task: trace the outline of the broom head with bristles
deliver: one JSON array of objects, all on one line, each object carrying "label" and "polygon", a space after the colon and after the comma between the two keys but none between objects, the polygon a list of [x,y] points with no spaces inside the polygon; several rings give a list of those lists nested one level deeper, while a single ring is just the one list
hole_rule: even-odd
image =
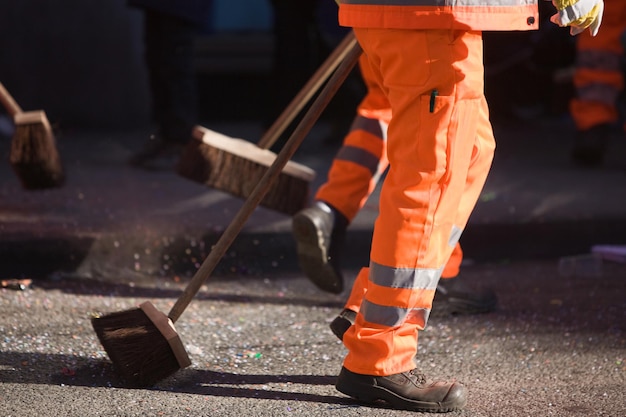
[{"label": "broom head with bristles", "polygon": [[[181,176],[242,198],[247,198],[262,177],[276,159],[276,155],[267,149],[263,149],[248,141],[227,136],[196,125],[191,139],[183,151],[177,166],[177,172]],[[315,172],[306,166],[289,161],[271,186],[260,205],[289,215],[293,215],[307,206],[309,197],[309,184],[315,177]]]},{"label": "broom head with bristles", "polygon": [[91,322],[99,340],[113,363],[116,370],[133,386],[145,387],[151,386],[173,374],[178,370],[189,366],[191,362],[175,329],[172,322],[166,315],[159,311],[150,302],[144,302],[138,308],[125,311],[111,313],[103,316],[92,317]]},{"label": "broom head with bristles", "polygon": [[43,111],[34,111],[30,112],[18,113],[14,116],[15,132],[11,145],[10,156],[10,162],[22,185],[26,189],[32,190],[58,187],[64,184],[65,176],[60,157],[56,148],[56,142],[46,115]]}]

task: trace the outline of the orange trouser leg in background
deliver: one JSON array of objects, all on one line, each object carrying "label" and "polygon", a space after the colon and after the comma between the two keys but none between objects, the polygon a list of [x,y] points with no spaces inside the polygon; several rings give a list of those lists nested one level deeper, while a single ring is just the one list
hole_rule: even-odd
[{"label": "orange trouser leg in background", "polygon": [[620,0],[606,0],[601,29],[594,38],[586,31],[576,37],[576,67],[574,75],[574,84],[576,91],[576,97],[570,102],[570,113],[578,130],[587,130],[597,125],[617,122],[619,115],[617,105],[618,97],[624,87],[624,76],[621,64],[624,54],[623,44],[621,39],[626,29],[626,1]]},{"label": "orange trouser leg in background", "polygon": [[487,117],[483,89],[482,38],[481,33],[443,30],[387,30],[354,28],[355,33],[366,54],[375,79],[390,103],[393,115],[388,128],[387,151],[390,167],[382,189],[379,215],[374,228],[370,265],[361,271],[357,280],[365,280],[365,291],[355,323],[345,334],[343,340],[349,351],[343,365],[354,373],[375,375],[388,375],[411,370],[415,365],[413,359],[417,351],[417,333],[425,327],[437,284],[444,266],[455,247],[483,186],[492,160],[495,143]]},{"label": "orange trouser leg in background", "polygon": [[380,177],[388,166],[385,141],[387,126],[391,118],[391,109],[386,97],[377,84],[373,82],[371,72],[366,64],[366,57],[362,55],[359,62],[362,77],[367,87],[367,93],[357,108],[357,113],[350,130],[344,139],[342,146],[335,158],[328,173],[328,179],[318,190],[315,196],[315,200],[326,202],[343,214],[349,222],[353,220],[375,188]]}]

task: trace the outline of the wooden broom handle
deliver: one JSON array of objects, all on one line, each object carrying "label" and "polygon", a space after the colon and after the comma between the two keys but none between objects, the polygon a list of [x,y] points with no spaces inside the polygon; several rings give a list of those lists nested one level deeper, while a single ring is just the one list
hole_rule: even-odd
[{"label": "wooden broom handle", "polygon": [[319,90],[321,86],[337,68],[342,61],[357,42],[352,29],[344,38],[307,82],[265,133],[258,143],[257,146],[263,149],[269,149],[278,139],[315,93]]},{"label": "wooden broom handle", "polygon": [[1,82],[0,85],[0,100],[8,112],[12,117],[19,113],[23,112],[21,108],[6,89]]},{"label": "wooden broom handle", "polygon": [[360,57],[362,51],[358,43],[354,42],[343,60],[305,114],[302,119],[281,150],[272,164],[261,178],[229,225],[218,240],[170,311],[168,317],[175,323],[184,310],[199,290],[202,284],[206,281],[243,227],[247,220],[266,195],[270,187],[294,154],[327,105],[348,76]]}]

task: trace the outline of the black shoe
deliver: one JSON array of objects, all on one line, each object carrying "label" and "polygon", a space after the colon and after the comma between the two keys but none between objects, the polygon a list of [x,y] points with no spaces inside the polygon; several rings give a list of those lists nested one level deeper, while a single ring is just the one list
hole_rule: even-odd
[{"label": "black shoe", "polygon": [[299,265],[308,278],[319,288],[325,291],[337,294],[343,292],[343,278],[340,267],[340,249],[343,243],[348,222],[342,214],[320,201],[311,207],[305,209],[295,214],[292,220],[292,231],[297,244],[297,250]]},{"label": "black shoe", "polygon": [[151,135],[140,151],[135,154],[130,158],[129,162],[132,166],[144,168],[157,168],[161,165],[174,163],[181,153],[184,147],[183,143],[168,141],[156,135]]},{"label": "black shoe", "polygon": [[579,131],[576,136],[574,146],[571,155],[573,162],[580,166],[591,168],[598,167],[603,164],[610,137],[610,125],[606,124],[601,124],[584,131]]},{"label": "black shoe", "polygon": [[471,288],[459,277],[447,279],[440,279],[435,293],[431,315],[435,316],[488,313],[495,310],[497,303],[497,298],[494,292],[490,289],[475,289]]},{"label": "black shoe", "polygon": [[336,385],[337,390],[360,401],[370,404],[383,401],[393,408],[406,410],[426,412],[448,412],[460,410],[464,407],[467,401],[467,388],[462,384],[455,381],[440,381],[428,382],[424,376],[415,370],[387,376],[373,376],[353,373],[342,366]]},{"label": "black shoe", "polygon": [[329,326],[334,335],[341,340],[343,340],[343,336],[350,326],[354,324],[356,317],[356,312],[352,310],[348,309],[344,309],[331,323]]}]

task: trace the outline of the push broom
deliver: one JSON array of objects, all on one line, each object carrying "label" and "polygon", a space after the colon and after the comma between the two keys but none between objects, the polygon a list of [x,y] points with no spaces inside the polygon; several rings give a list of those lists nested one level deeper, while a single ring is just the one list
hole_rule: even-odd
[{"label": "push broom", "polygon": [[45,112],[40,110],[24,112],[4,86],[0,82],[0,100],[15,123],[15,132],[11,143],[10,156],[10,162],[23,187],[29,190],[52,188],[63,185],[65,177],[60,157],[56,148],[56,142]]},{"label": "push broom", "polygon": [[[242,139],[232,138],[199,126],[194,127],[192,138],[183,150],[177,166],[177,172],[181,176],[245,199],[252,191],[256,183],[276,158],[275,154],[269,150],[303,108],[324,84],[356,43],[355,35],[350,31],[303,87],[263,136],[257,144]],[[292,216],[307,205],[309,194],[309,184],[315,178],[315,172],[306,166],[289,161],[259,204],[263,206]]]},{"label": "push broom", "polygon": [[167,315],[159,311],[149,302],[145,302],[135,309],[92,317],[91,322],[98,338],[118,372],[124,376],[129,383],[136,386],[150,386],[191,364],[182,342],[174,327],[175,323],[217,265],[243,227],[246,221],[263,199],[274,182],[355,65],[361,53],[360,46],[355,42],[343,60],[309,108],[271,165],[257,183],[238,212],[218,240]]}]

